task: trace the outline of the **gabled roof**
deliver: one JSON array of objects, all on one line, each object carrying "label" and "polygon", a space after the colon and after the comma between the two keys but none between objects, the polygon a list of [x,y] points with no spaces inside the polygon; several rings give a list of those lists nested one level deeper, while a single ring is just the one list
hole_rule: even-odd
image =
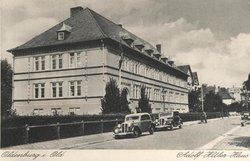
[{"label": "gabled roof", "polygon": [[199,81],[197,72],[193,72],[192,74],[193,78],[193,84],[195,85],[199,85]]},{"label": "gabled roof", "polygon": [[219,89],[218,93],[221,97],[223,99],[232,99],[232,98],[228,92],[226,88],[223,87]]},{"label": "gabled roof", "polygon": [[[184,65],[180,66],[177,66],[177,67],[187,74],[188,74],[188,71],[190,71],[190,74],[192,74],[190,65]],[[192,78],[192,75],[190,75],[191,76]]]}]

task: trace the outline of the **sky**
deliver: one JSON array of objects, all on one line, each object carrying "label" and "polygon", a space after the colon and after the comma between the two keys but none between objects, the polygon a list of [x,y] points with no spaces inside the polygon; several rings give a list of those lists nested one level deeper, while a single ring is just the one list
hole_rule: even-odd
[{"label": "sky", "polygon": [[114,22],[121,24],[128,30],[154,45],[158,44],[162,44],[162,51],[164,55],[174,61],[176,65],[184,65],[189,64],[193,72],[197,72],[200,83],[226,87],[241,86],[250,72],[250,0],[118,0],[20,0],[0,0],[1,12],[1,60],[6,58],[12,63],[12,56],[6,50],[13,48],[22,44],[39,34],[69,17],[71,7],[79,6],[88,7]]}]

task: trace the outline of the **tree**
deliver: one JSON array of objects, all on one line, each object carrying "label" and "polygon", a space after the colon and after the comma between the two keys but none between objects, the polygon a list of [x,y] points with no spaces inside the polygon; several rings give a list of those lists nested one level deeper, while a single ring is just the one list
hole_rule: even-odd
[{"label": "tree", "polygon": [[245,96],[245,100],[246,104],[245,102],[246,106],[246,110],[248,110],[249,106],[249,100],[250,86],[250,74],[249,72],[248,79],[249,80],[244,81],[243,84],[243,90],[244,88],[243,92],[245,93],[243,93]]},{"label": "tree", "polygon": [[149,99],[146,94],[146,87],[143,85],[141,88],[141,96],[138,103],[138,108],[137,112],[142,112],[140,113],[145,112],[150,113],[152,112],[151,105],[149,103]]},{"label": "tree", "polygon": [[102,107],[101,109],[103,114],[112,113],[117,113],[121,112],[121,106],[120,91],[117,85],[116,80],[115,80],[112,78],[110,78],[110,80],[106,85],[105,92],[106,92],[104,97],[101,101],[101,105]]},{"label": "tree", "polygon": [[249,72],[248,79],[249,80],[244,81],[243,86],[244,84],[245,89],[248,91],[250,91],[250,74]]},{"label": "tree", "polygon": [[220,94],[215,94],[214,92],[210,91],[209,93],[205,95],[204,102],[204,110],[208,112],[220,112],[224,110],[222,109],[223,107],[222,98],[218,95]]},{"label": "tree", "polygon": [[200,101],[201,97],[201,93],[200,89],[196,90],[192,90],[192,91],[188,93],[188,98],[189,108],[194,112],[202,111],[201,110],[201,99]]},{"label": "tree", "polygon": [[11,114],[12,98],[12,77],[13,72],[11,66],[7,61],[6,58],[5,60],[1,60],[1,115],[3,116],[7,116]]},{"label": "tree", "polygon": [[129,102],[127,98],[128,93],[126,89],[124,87],[121,93],[121,112],[126,113],[131,113],[131,111],[129,107]]}]

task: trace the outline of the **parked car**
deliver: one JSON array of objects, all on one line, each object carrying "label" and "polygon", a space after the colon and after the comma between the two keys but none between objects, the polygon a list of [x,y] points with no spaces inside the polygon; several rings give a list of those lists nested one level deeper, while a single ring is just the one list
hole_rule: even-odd
[{"label": "parked car", "polygon": [[245,126],[245,124],[250,123],[250,111],[243,111],[241,114],[241,126]]},{"label": "parked car", "polygon": [[148,132],[151,134],[155,133],[154,132],[154,125],[151,118],[150,114],[146,113],[138,113],[136,114],[130,114],[125,116],[125,120],[122,124],[118,124],[115,128],[114,127],[113,134],[115,138],[119,138],[122,136],[132,135],[132,136],[136,137],[140,136],[143,132]]},{"label": "parked car", "polygon": [[175,126],[176,127],[182,128],[183,123],[181,117],[180,119],[179,113],[178,111],[174,111],[172,112],[168,112],[160,113],[158,114],[158,118],[156,119],[154,123],[155,125],[155,130],[164,129],[168,129],[172,130]]}]

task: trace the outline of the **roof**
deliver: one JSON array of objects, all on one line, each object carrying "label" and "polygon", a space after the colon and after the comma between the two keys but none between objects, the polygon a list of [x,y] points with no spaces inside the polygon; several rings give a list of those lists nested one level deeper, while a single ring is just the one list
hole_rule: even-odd
[{"label": "roof", "polygon": [[218,93],[222,99],[232,99],[232,98],[226,88],[223,87],[219,89]]},{"label": "roof", "polygon": [[[188,70],[189,72],[189,69],[191,74],[191,69],[190,65],[184,65],[182,66],[177,66],[177,67],[187,74],[188,74]],[[191,77],[192,77],[192,76],[191,75]]]},{"label": "roof", "polygon": [[[131,38],[135,40],[145,46],[146,49],[152,49],[153,52],[157,52],[157,49],[152,45],[146,41],[140,38],[113,22],[102,16],[89,8],[86,8],[79,11],[67,19],[51,28],[37,36],[33,38],[29,41],[15,48],[8,50],[9,52],[27,49],[34,48],[53,46],[60,45],[70,44],[82,42],[86,42],[94,40],[99,40],[107,38],[120,42],[127,47],[132,48],[131,46],[130,46],[123,40],[120,38]],[[65,40],[59,41],[57,39],[57,31],[60,31],[62,28],[69,29],[69,26],[71,32]],[[169,66],[183,73],[183,71],[178,68],[174,65],[173,66],[166,64]],[[136,50],[140,52],[136,47],[132,49]]]},{"label": "roof", "polygon": [[126,117],[136,116],[147,115],[151,115],[148,113],[136,113],[132,114],[126,115]]},{"label": "roof", "polygon": [[199,85],[199,81],[197,72],[193,72],[192,74],[193,78],[193,84],[195,85]]},{"label": "roof", "polygon": [[64,23],[63,23],[61,28],[58,30],[57,31],[57,32],[66,31],[71,32],[72,28]]}]

